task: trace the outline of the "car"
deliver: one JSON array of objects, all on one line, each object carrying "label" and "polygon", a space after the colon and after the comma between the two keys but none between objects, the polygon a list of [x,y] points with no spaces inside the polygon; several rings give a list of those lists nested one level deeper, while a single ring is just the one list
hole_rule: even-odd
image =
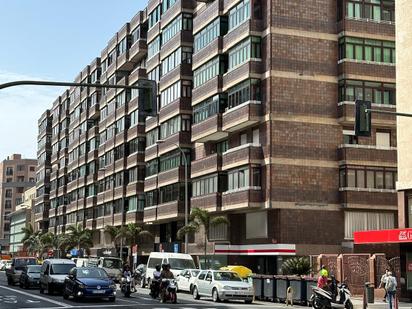
[{"label": "car", "polygon": [[10,260],[8,261],[6,261],[5,265],[4,270],[11,269],[12,263],[12,261]]},{"label": "car", "polygon": [[36,265],[38,260],[34,257],[17,257],[12,259],[9,268],[8,267],[6,263],[6,273],[7,281],[8,285],[14,285],[20,281],[20,276],[25,266],[30,265]]},{"label": "car", "polygon": [[191,293],[192,291],[194,281],[200,272],[200,270],[198,269],[185,269],[177,276],[176,280],[177,290],[180,291],[186,291]]},{"label": "car", "polygon": [[1,271],[5,270],[7,262],[10,262],[11,264],[11,260],[0,260],[0,271]]},{"label": "car", "polygon": [[40,292],[42,295],[46,289],[49,295],[51,295],[56,291],[62,291],[64,287],[64,281],[69,272],[73,268],[77,266],[72,260],[66,259],[46,259],[42,265],[40,277]]},{"label": "car", "polygon": [[27,289],[31,287],[38,287],[40,278],[41,265],[29,265],[25,266],[22,273],[21,274],[19,283],[21,288],[25,288]]},{"label": "car", "polygon": [[70,270],[69,275],[65,278],[63,294],[64,299],[68,299],[71,295],[76,300],[88,298],[108,298],[111,302],[115,301],[116,295],[116,285],[104,269],[96,267],[75,267]]},{"label": "car", "polygon": [[211,297],[215,303],[223,300],[244,300],[248,304],[253,303],[254,293],[254,288],[250,283],[242,281],[242,280],[237,273],[231,271],[211,270],[205,270],[200,272],[200,273],[194,281],[192,293],[195,300],[199,299],[201,297]]}]

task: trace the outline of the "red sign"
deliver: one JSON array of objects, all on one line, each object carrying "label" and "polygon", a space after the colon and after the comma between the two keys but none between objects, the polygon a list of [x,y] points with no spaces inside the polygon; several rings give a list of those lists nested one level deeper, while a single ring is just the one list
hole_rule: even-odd
[{"label": "red sign", "polygon": [[408,228],[406,229],[396,229],[386,230],[364,231],[360,231],[354,232],[354,244],[362,244],[385,243],[405,243],[412,242],[412,228]]}]

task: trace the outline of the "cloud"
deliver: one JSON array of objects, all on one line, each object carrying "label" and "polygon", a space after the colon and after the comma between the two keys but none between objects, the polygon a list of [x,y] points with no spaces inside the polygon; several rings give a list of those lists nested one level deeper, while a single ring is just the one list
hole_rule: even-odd
[{"label": "cloud", "polygon": [[[18,86],[16,87],[0,90],[0,162],[8,155],[15,153],[20,153],[26,158],[36,158],[37,146],[38,119],[45,110],[51,107],[54,100],[63,92],[64,88],[55,88],[39,86]],[[44,80],[49,78],[31,76],[0,70],[0,83],[2,83],[19,80]]]}]

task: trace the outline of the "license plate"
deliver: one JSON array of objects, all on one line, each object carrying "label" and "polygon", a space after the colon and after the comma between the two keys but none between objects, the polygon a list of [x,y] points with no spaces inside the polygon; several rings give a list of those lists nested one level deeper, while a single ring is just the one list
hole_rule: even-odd
[{"label": "license plate", "polygon": [[93,290],[92,293],[95,294],[104,294],[105,292],[105,290]]}]

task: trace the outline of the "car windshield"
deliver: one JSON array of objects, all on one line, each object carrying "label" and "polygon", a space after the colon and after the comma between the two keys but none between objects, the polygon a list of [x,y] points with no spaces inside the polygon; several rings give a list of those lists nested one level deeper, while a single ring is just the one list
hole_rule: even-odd
[{"label": "car windshield", "polygon": [[198,270],[192,270],[191,273],[193,277],[197,277],[197,275],[201,272]]},{"label": "car windshield", "polygon": [[108,277],[107,273],[102,269],[98,268],[80,268],[82,269],[77,269],[76,276],[78,278],[90,278],[107,279]]},{"label": "car windshield", "polygon": [[103,261],[103,267],[107,268],[116,269],[121,269],[122,267],[122,261],[119,259],[111,259],[105,258]]},{"label": "car windshield", "polygon": [[51,267],[50,274],[59,275],[65,275],[69,274],[69,271],[76,265],[72,264],[52,264]]},{"label": "car windshield", "polygon": [[171,269],[177,270],[181,270],[195,268],[194,261],[190,259],[185,259],[169,258],[169,262]]},{"label": "car windshield", "polygon": [[41,265],[31,265],[27,267],[27,273],[40,273],[41,267]]},{"label": "car windshield", "polygon": [[235,273],[231,272],[215,272],[214,275],[214,279],[217,281],[242,281],[240,277]]},{"label": "car windshield", "polygon": [[18,258],[20,259],[15,259],[14,264],[15,267],[20,267],[28,265],[36,265],[36,259],[30,258],[25,259],[23,258]]}]

